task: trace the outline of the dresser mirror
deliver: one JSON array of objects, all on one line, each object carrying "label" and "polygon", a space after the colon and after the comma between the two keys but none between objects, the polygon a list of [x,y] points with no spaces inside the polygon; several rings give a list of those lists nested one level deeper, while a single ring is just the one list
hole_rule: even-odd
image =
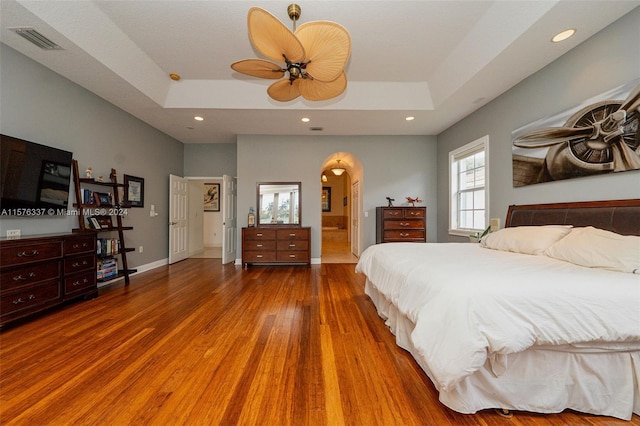
[{"label": "dresser mirror", "polygon": [[277,226],[281,225],[292,226],[300,226],[301,220],[301,182],[263,182],[257,184],[257,205],[258,207],[256,216],[257,226]]}]

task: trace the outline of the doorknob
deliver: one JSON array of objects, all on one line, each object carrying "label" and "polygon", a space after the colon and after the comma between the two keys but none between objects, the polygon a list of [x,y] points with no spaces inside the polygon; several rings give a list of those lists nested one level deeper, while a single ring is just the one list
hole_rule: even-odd
[{"label": "doorknob", "polygon": [[169,225],[175,225],[179,222],[170,222]]}]

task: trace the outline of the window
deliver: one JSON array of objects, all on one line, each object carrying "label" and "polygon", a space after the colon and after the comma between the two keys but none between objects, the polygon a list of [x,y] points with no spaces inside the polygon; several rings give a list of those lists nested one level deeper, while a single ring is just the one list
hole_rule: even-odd
[{"label": "window", "polygon": [[449,153],[450,185],[450,213],[449,234],[467,236],[472,233],[486,228],[487,220],[488,192],[488,177],[489,167],[488,163],[489,137],[485,136]]}]

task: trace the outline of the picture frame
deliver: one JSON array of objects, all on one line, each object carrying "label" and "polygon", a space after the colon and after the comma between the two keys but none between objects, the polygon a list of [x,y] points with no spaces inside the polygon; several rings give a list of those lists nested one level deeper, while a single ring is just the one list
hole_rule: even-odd
[{"label": "picture frame", "polygon": [[106,216],[92,216],[90,219],[92,223],[94,218],[96,222],[98,222],[99,226],[100,227],[96,229],[109,229],[113,228],[112,216],[104,215]]},{"label": "picture frame", "polygon": [[323,186],[322,189],[321,198],[322,212],[330,212],[331,210],[331,187]]},{"label": "picture frame", "polygon": [[89,217],[88,219],[88,223],[91,229],[102,229],[102,227],[96,217]]},{"label": "picture frame", "polygon": [[93,194],[96,206],[112,206],[112,202],[111,195],[107,193],[95,192]]},{"label": "picture frame", "polygon": [[124,204],[128,207],[136,207],[140,208],[144,207],[144,178],[124,174],[124,184],[125,188],[124,193]]},{"label": "picture frame", "polygon": [[204,183],[203,188],[203,208],[204,212],[220,212],[220,183]]}]

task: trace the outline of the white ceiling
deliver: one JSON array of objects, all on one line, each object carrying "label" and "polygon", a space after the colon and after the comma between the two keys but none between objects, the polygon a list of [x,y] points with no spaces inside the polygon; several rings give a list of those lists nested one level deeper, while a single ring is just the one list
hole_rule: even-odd
[{"label": "white ceiling", "polygon": [[[522,1],[414,1],[394,0],[360,1],[299,0],[302,11],[299,23],[317,20],[331,20],[344,25],[352,36],[352,53],[346,71],[349,82],[346,92],[332,100],[314,103],[300,99],[285,103],[271,101],[265,90],[273,81],[243,76],[231,70],[230,64],[240,59],[261,57],[251,46],[246,27],[246,13],[251,6],[263,7],[292,28],[286,10],[291,1],[87,0],[49,1],[0,0],[0,41],[80,85],[167,134],[185,143],[212,143],[235,142],[237,134],[340,135],[436,135],[638,6],[640,0]],[[64,48],[48,52],[36,47],[9,30],[16,27],[32,27]],[[570,27],[577,28],[576,35],[561,44],[550,43],[553,34]],[[181,74],[181,81],[170,80],[169,73]],[[195,114],[206,118],[202,123],[193,120]],[[299,121],[304,116],[312,118],[308,124]],[[416,117],[413,122],[404,120],[409,114]],[[310,127],[322,127],[323,131],[311,131]]]}]

